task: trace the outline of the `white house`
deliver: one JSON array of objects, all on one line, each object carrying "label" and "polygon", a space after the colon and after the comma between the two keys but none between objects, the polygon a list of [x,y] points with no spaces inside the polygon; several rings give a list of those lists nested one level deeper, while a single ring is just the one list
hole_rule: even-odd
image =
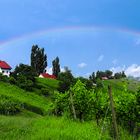
[{"label": "white house", "polygon": [[56,79],[56,76],[48,74],[49,73],[43,73],[38,76],[41,78],[45,78]]},{"label": "white house", "polygon": [[12,69],[10,65],[4,61],[0,61],[0,74],[1,72],[4,76],[5,75],[9,77],[10,73],[11,68]]}]

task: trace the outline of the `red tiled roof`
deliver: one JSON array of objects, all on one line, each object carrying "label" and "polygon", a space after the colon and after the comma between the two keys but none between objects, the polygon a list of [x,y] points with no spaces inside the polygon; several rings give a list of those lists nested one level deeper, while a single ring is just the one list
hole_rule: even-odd
[{"label": "red tiled roof", "polygon": [[41,75],[45,78],[49,78],[56,79],[56,76],[48,74],[49,73],[42,73]]},{"label": "red tiled roof", "polygon": [[0,68],[5,69],[13,69],[4,61],[0,61]]}]

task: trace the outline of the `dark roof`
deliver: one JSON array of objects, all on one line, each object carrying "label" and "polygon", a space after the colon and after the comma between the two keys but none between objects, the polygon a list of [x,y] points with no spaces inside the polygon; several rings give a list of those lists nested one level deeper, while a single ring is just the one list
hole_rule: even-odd
[{"label": "dark roof", "polygon": [[4,61],[0,61],[0,68],[5,69],[12,69],[11,66]]},{"label": "dark roof", "polygon": [[42,73],[41,75],[45,78],[49,78],[56,79],[56,76],[48,74],[49,73]]}]

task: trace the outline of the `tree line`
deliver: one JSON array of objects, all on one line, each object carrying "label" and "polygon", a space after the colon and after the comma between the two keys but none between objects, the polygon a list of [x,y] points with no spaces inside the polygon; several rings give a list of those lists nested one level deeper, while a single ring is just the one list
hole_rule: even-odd
[{"label": "tree line", "polygon": [[[44,48],[41,48],[37,45],[33,45],[31,49],[30,60],[30,65],[22,64],[22,63],[16,66],[15,70],[11,73],[10,80],[11,83],[14,84],[18,85],[19,87],[24,89],[27,90],[31,90],[36,86],[36,82],[35,77],[37,77],[42,73],[46,73],[46,69],[48,65],[48,60],[47,55],[45,52]],[[65,67],[63,72],[61,72],[60,65],[60,61],[58,55],[52,62],[52,74],[60,81],[58,91],[63,92],[68,91],[72,85],[73,85],[79,80],[83,82],[88,90],[92,88],[93,86],[93,84],[98,84],[96,85],[100,87],[102,86],[102,82],[101,81],[103,77],[107,77],[109,79],[116,79],[125,78],[126,76],[123,70],[121,73],[115,73],[113,76],[113,72],[109,70],[103,71],[97,71],[96,73],[94,72],[88,77],[90,78],[78,77],[74,77],[71,71],[68,67]]]},{"label": "tree line", "polygon": [[[47,56],[44,51],[44,48],[39,48],[38,45],[33,45],[31,51],[31,56],[30,61],[31,59],[31,67],[36,71],[37,75],[41,75],[39,74],[46,72],[47,64],[48,64],[47,61]],[[58,75],[60,71],[59,57],[58,56],[52,61],[52,65],[53,69],[52,67],[52,72],[54,76],[58,77]]]},{"label": "tree line", "polygon": [[97,79],[101,79],[102,81],[103,78],[112,79],[117,79],[126,78],[126,75],[124,71],[115,73],[114,74],[113,76],[113,72],[109,70],[105,70],[107,71],[98,71],[95,73],[94,71],[89,77],[89,78],[92,82],[93,80],[93,83],[96,83]]}]

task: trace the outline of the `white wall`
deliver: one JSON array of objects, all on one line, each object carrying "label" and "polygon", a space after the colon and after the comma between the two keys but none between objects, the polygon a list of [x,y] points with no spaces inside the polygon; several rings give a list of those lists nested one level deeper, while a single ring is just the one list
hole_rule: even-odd
[{"label": "white wall", "polygon": [[40,73],[39,78],[44,78]]},{"label": "white wall", "polygon": [[10,73],[10,70],[5,69],[1,69],[0,67],[0,74],[1,72],[4,76],[5,75],[9,77]]}]

